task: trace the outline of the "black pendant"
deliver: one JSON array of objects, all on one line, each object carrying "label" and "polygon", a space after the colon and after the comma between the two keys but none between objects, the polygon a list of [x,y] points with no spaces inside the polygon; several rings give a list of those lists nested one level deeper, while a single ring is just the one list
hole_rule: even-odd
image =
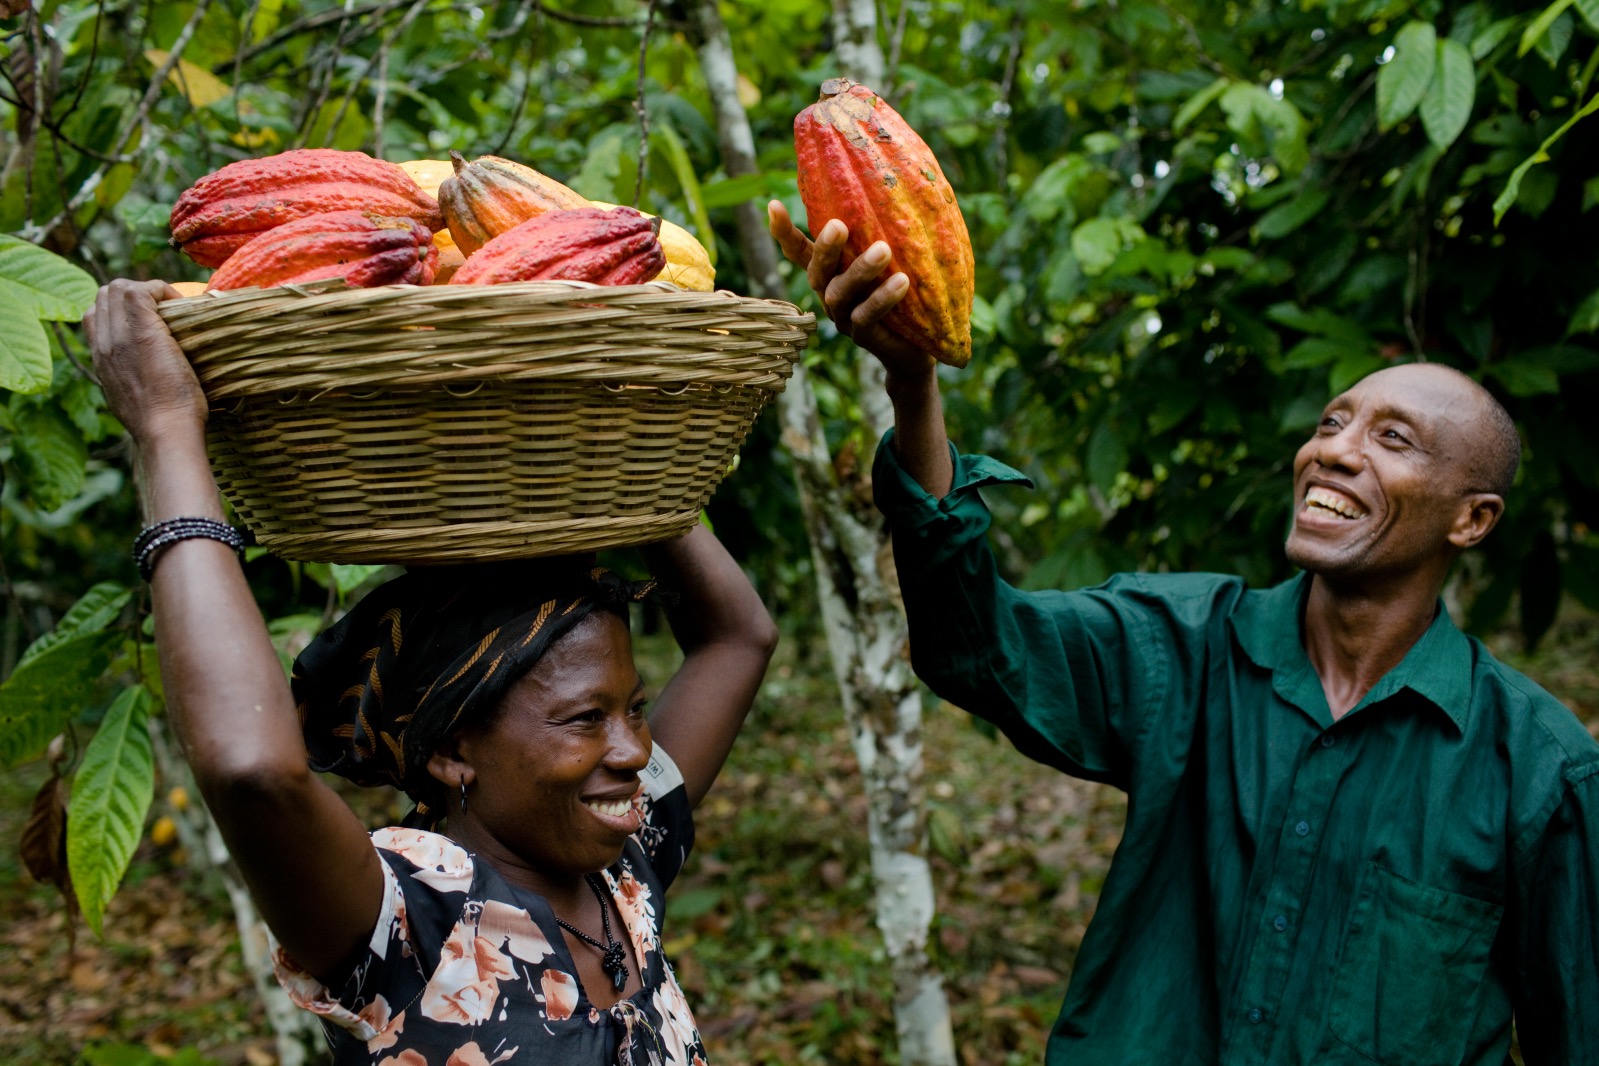
[{"label": "black pendant", "polygon": [[625,962],[625,952],[621,943],[612,943],[605,952],[601,962],[603,971],[611,976],[615,990],[618,994],[625,988],[629,975],[628,967]]}]

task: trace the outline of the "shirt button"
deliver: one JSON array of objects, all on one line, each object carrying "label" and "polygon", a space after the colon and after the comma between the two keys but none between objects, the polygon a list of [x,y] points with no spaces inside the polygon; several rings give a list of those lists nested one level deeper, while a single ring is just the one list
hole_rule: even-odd
[{"label": "shirt button", "polygon": [[1281,932],[1286,930],[1289,923],[1285,915],[1278,915],[1272,921],[1272,925],[1275,930]]},{"label": "shirt button", "polygon": [[1253,1024],[1260,1024],[1264,1019],[1264,1012],[1259,1008],[1253,1008],[1248,1012],[1247,1017],[1248,1021]]},{"label": "shirt button", "polygon": [[1295,825],[1294,830],[1297,835],[1301,837],[1307,836],[1310,831],[1310,825],[1307,821],[1301,820]]},{"label": "shirt button", "polygon": [[1325,734],[1320,737],[1319,743],[1324,748],[1332,748],[1336,742],[1334,737],[1329,734]]}]

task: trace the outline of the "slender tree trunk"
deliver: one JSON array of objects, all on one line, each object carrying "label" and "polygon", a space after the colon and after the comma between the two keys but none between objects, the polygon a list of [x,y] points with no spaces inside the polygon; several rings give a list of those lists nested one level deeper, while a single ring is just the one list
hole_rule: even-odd
[{"label": "slender tree trunk", "polygon": [[[783,443],[793,457],[828,645],[869,802],[869,841],[876,896],[876,916],[892,964],[899,1057],[906,1066],[954,1066],[955,1056],[947,999],[925,948],[935,900],[926,856],[926,819],[922,783],[920,690],[909,666],[906,625],[898,602],[889,546],[882,521],[857,488],[839,478],[823,435],[816,398],[800,366],[779,401]],[[725,170],[730,178],[758,171],[748,119],[736,93],[736,62],[715,0],[697,0],[693,7],[701,63],[715,111]],[[752,287],[761,297],[785,298],[774,243],[768,235],[762,206],[748,201],[737,208],[738,238]],[[857,351],[866,419],[877,436],[893,422],[877,360]],[[876,55],[875,80],[880,80],[883,59],[875,41],[875,14],[870,1],[848,0],[855,29],[856,54]],[[842,10],[847,0],[835,0],[835,10]]]}]

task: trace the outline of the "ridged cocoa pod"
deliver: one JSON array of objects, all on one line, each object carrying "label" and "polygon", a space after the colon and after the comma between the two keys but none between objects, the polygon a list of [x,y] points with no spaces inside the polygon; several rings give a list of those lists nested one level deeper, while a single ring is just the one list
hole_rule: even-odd
[{"label": "ridged cocoa pod", "polygon": [[813,234],[834,217],[842,221],[850,232],[840,266],[846,267],[877,240],[886,241],[894,255],[881,277],[901,270],[909,277],[910,289],[882,321],[886,328],[945,363],[962,368],[971,358],[970,316],[974,291],[974,258],[966,226],[953,191],[931,150],[901,116],[874,92],[844,77],[824,81],[818,102],[803,110],[794,121],[799,190]]},{"label": "ridged cocoa pod", "polygon": [[265,158],[237,161],[198,181],[178,198],[170,217],[171,243],[201,265],[216,268],[260,233],[307,216],[346,210],[366,210],[385,216],[412,218],[435,230],[444,227],[436,200],[425,192],[396,164],[378,160],[361,152],[300,148]]},{"label": "ridged cocoa pod", "polygon": [[455,168],[454,176],[443,181],[438,188],[438,198],[443,216],[456,244],[469,257],[491,240],[528,220],[550,211],[590,207],[589,201],[573,190],[525,165],[493,156],[483,156],[469,163],[461,153],[452,150],[450,154]]},{"label": "ridged cocoa pod", "polygon": [[273,228],[239,249],[210,279],[209,289],[218,290],[273,286],[342,277],[351,287],[372,287],[402,283],[425,285],[432,282],[438,256],[428,225],[414,219],[381,216],[367,211],[339,211],[310,216]]},{"label": "ridged cocoa pod", "polygon": [[660,222],[629,208],[607,209],[589,208],[551,211],[529,220],[497,236],[472,255],[451,279],[450,284],[481,284],[554,279],[578,280],[604,285],[628,285],[646,282],[660,273],[666,262],[657,234]]}]

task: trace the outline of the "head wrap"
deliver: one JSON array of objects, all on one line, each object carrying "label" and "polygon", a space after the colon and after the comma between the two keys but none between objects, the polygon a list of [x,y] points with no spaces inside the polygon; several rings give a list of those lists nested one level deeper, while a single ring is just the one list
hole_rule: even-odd
[{"label": "head wrap", "polygon": [[314,639],[295,661],[290,680],[313,770],[336,773],[362,786],[388,784],[405,791],[419,806],[410,820],[427,824],[442,814],[426,802],[441,788],[426,769],[430,757],[451,733],[490,714],[510,685],[524,675],[552,644],[597,609],[626,615],[626,605],[650,595],[655,583],[630,584],[605,569],[594,568],[592,556],[414,569],[372,591],[338,622]]}]

